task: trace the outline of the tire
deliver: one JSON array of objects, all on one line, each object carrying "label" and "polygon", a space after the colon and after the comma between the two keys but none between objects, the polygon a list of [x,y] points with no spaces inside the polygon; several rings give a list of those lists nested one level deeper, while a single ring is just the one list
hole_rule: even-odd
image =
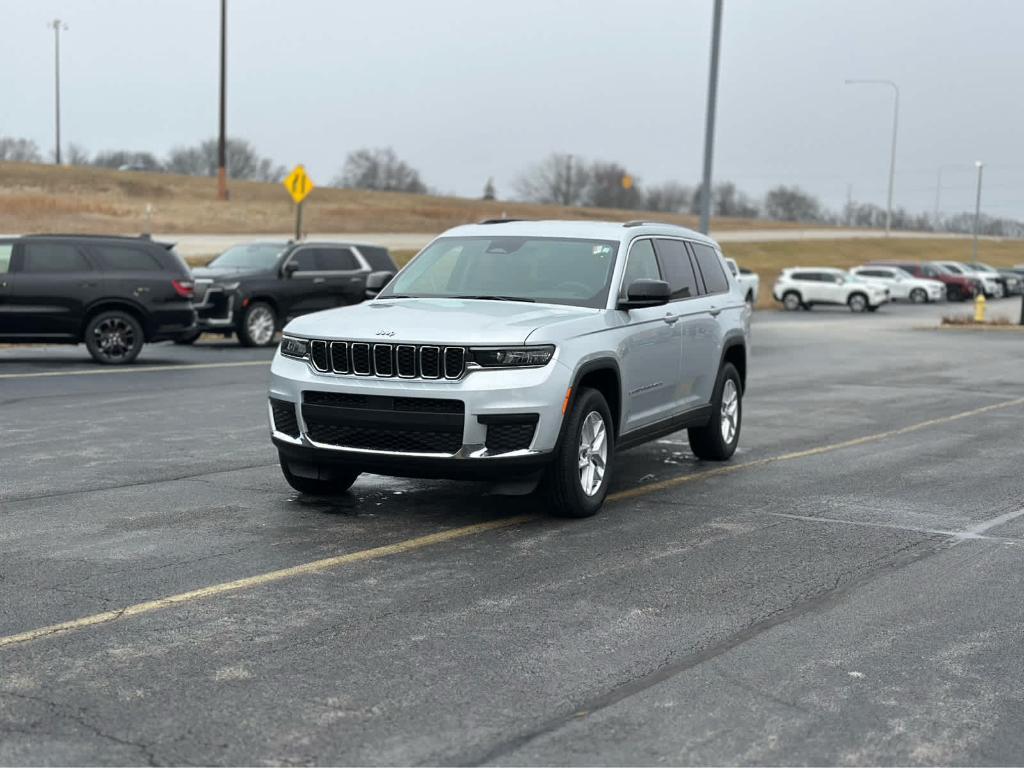
[{"label": "tire", "polygon": [[788,291],[783,296],[782,301],[784,308],[788,311],[795,311],[800,309],[804,306],[799,293],[795,291]]},{"label": "tire", "polygon": [[961,302],[966,298],[961,288],[956,285],[947,287],[947,300]]},{"label": "tire", "polygon": [[240,344],[247,347],[263,347],[272,345],[277,328],[277,316],[272,306],[263,302],[253,302],[245,310],[237,329],[237,333]]},{"label": "tire", "polygon": [[110,310],[99,313],[88,322],[83,339],[90,354],[96,362],[107,365],[120,365],[130,363],[136,359],[142,348],[144,341],[144,334],[141,324],[133,315],[121,310]]},{"label": "tire", "polygon": [[851,311],[857,313],[865,312],[869,307],[869,302],[867,297],[862,293],[853,293],[848,298],[847,304]]},{"label": "tire", "polygon": [[927,303],[928,299],[928,294],[923,288],[915,288],[910,292],[909,297],[910,301],[915,304],[920,304]]},{"label": "tire", "polygon": [[742,422],[742,384],[736,368],[730,363],[725,363],[719,371],[712,400],[712,416],[706,426],[688,429],[689,444],[694,454],[701,460],[724,461],[732,457],[738,444]]},{"label": "tire", "polygon": [[331,468],[329,479],[316,479],[304,477],[293,474],[290,470],[287,462],[284,458],[280,458],[280,465],[284,476],[289,485],[295,490],[303,494],[319,496],[336,496],[346,493],[354,483],[361,473],[357,470],[345,468]]},{"label": "tire", "polygon": [[201,332],[196,332],[194,333],[179,337],[173,340],[175,345],[191,345],[195,343],[201,335]]},{"label": "tire", "polygon": [[[543,478],[540,489],[549,512],[555,516],[573,518],[590,517],[600,510],[607,495],[614,462],[614,424],[610,410],[603,395],[595,389],[583,388],[575,399],[553,459]],[[586,451],[585,464],[581,464],[581,455]]]}]

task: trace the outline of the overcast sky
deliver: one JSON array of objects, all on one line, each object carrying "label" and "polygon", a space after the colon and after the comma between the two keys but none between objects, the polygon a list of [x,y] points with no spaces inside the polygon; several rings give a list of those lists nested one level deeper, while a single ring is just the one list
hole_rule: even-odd
[{"label": "overcast sky", "polygon": [[[443,192],[477,197],[489,175],[507,197],[520,171],[554,150],[623,163],[644,182],[697,181],[700,176],[712,0],[229,0],[228,133],[251,140],[261,152],[286,165],[304,161],[315,182],[329,182],[353,148],[389,145],[420,171],[427,184]],[[887,78],[899,82],[901,103],[895,198],[898,205],[931,212],[939,165],[944,165],[943,211],[973,210],[975,159],[986,161],[983,210],[1024,219],[1024,44],[1024,1],[993,0],[725,0],[715,174],[756,195],[777,183],[799,184],[839,208],[851,187],[855,199],[885,204],[893,92],[880,86],[843,86],[845,78]],[[59,16],[71,27],[62,37],[64,139],[92,151],[125,148],[163,152],[217,133],[218,0],[0,0],[4,66],[0,70],[0,135],[31,137],[48,151],[53,144],[53,42],[45,22]]]}]

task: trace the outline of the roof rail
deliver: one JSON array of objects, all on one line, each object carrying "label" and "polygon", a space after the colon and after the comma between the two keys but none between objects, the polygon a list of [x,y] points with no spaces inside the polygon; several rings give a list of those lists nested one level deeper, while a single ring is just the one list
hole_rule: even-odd
[{"label": "roof rail", "polygon": [[24,238],[48,238],[52,237],[61,238],[107,239],[118,240],[141,240],[139,239],[152,240],[151,235],[147,234],[133,235],[114,235],[100,234],[78,233],[32,233],[21,236]]},{"label": "roof rail", "polygon": [[528,219],[514,218],[491,218],[482,220],[476,223],[481,225],[485,225],[516,222],[523,221],[528,221]]},{"label": "roof rail", "polygon": [[626,222],[621,226],[626,227],[634,227],[653,224],[658,224],[672,226],[676,225],[671,225],[664,222],[655,221],[651,220],[631,220]]}]

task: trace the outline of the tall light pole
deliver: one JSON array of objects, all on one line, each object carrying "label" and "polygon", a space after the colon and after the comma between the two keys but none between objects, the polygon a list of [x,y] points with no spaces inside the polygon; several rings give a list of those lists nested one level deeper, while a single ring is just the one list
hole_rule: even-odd
[{"label": "tall light pole", "polygon": [[943,171],[947,169],[956,168],[961,166],[948,165],[940,165],[937,170],[937,178],[933,218],[933,226],[937,231],[940,221],[940,207],[942,184]]},{"label": "tall light pole", "polygon": [[54,30],[55,50],[55,140],[55,164],[61,165],[61,142],[60,119],[60,32],[68,30],[68,25],[59,19],[55,19],[48,25]]},{"label": "tall light pole", "polygon": [[976,204],[973,233],[972,262],[976,262],[978,258],[978,238],[980,222],[980,207],[983,169],[984,165],[981,161],[976,161],[977,175]]},{"label": "tall light pole", "polygon": [[714,0],[710,67],[706,117],[705,136],[699,231],[708,234],[712,199],[711,190],[713,148],[716,105],[722,6],[722,0]]},{"label": "tall light pole", "polygon": [[894,92],[894,106],[892,136],[886,215],[886,223],[885,232],[887,238],[890,234],[891,227],[894,179],[898,126],[899,106],[899,89],[896,83],[890,80],[874,79],[848,79],[844,82],[848,85],[863,84],[878,84],[892,87]]},{"label": "tall light pole", "polygon": [[221,0],[220,37],[220,78],[219,101],[219,129],[218,152],[218,199],[223,200],[228,199],[226,160],[226,20],[227,16],[226,9],[226,0]]}]

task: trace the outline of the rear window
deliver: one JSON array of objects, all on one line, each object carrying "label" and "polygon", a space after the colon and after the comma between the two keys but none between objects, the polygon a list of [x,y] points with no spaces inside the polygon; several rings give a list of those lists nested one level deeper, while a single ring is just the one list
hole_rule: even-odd
[{"label": "rear window", "polygon": [[715,294],[727,292],[729,288],[728,280],[721,265],[721,260],[714,248],[698,243],[691,243],[701,273],[708,293]]},{"label": "rear window", "polygon": [[387,248],[371,246],[358,246],[358,250],[373,270],[378,271],[395,271],[396,266]]},{"label": "rear window", "polygon": [[144,249],[132,246],[110,245],[99,245],[92,248],[98,255],[102,269],[110,271],[162,271],[162,266],[155,256]]},{"label": "rear window", "polygon": [[39,243],[33,242],[23,244],[23,258],[21,271],[31,273],[54,273],[91,271],[92,267],[80,250],[73,245],[64,243]]},{"label": "rear window", "polygon": [[317,252],[316,264],[319,271],[350,271],[359,269],[359,265],[355,256],[350,249],[320,248]]}]

